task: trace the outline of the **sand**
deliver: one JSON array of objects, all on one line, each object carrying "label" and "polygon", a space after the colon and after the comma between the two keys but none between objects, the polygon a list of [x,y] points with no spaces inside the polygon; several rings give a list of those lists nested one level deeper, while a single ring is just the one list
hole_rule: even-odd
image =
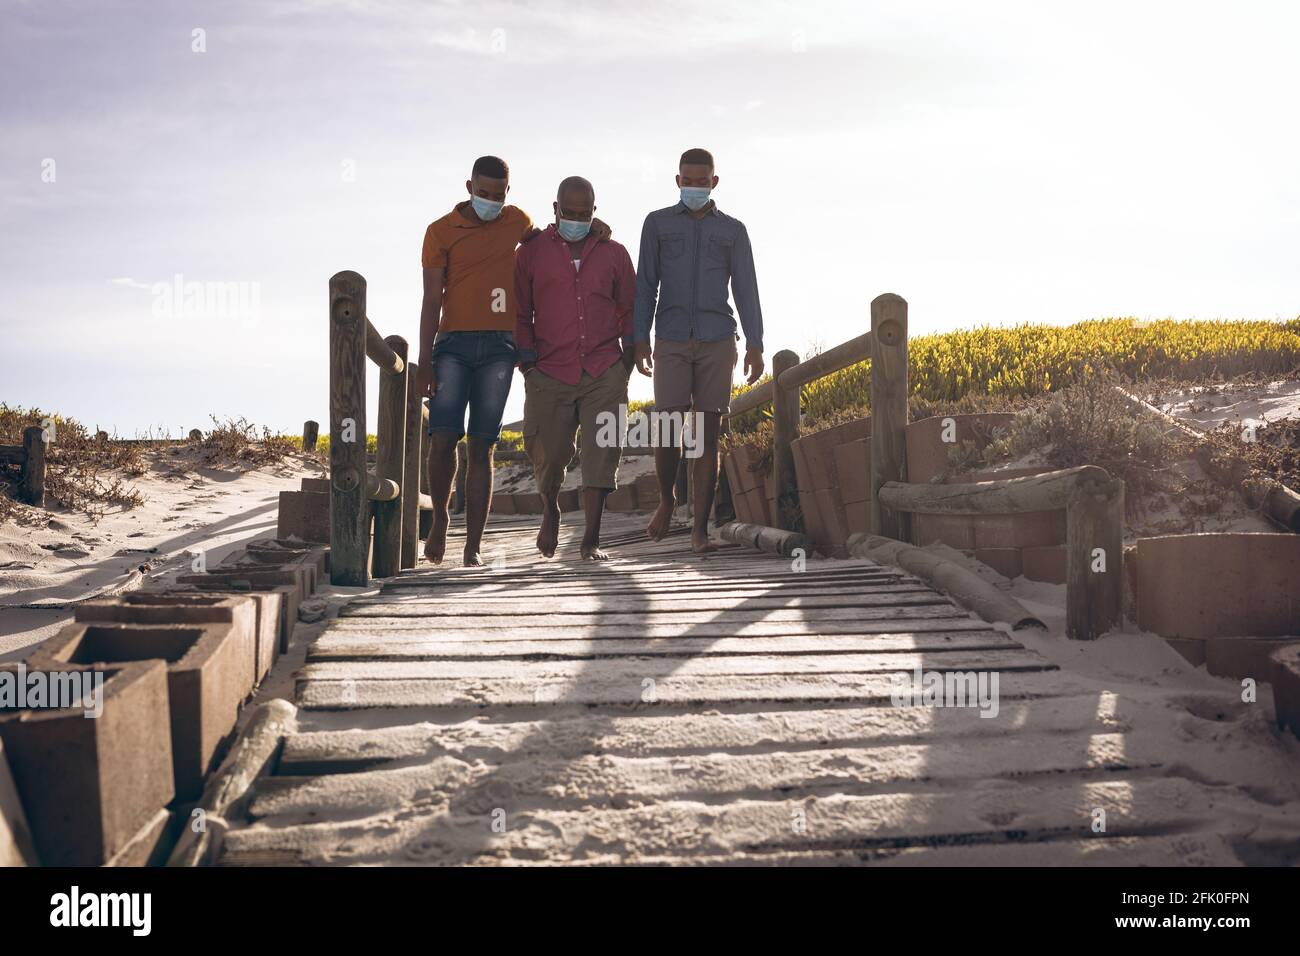
[{"label": "sand", "polygon": [[[189,571],[195,554],[203,551],[208,568],[253,537],[274,537],[280,491],[298,489],[302,477],[320,477],[324,471],[314,459],[295,455],[274,466],[250,467],[226,464],[208,465],[186,446],[160,447],[145,452],[150,471],[128,481],[144,495],[144,504],[133,509],[112,507],[100,518],[64,509],[50,509],[48,521],[34,526],[8,522],[0,523],[0,660],[18,658],[26,648],[50,636],[72,617],[72,609],[62,605],[116,589],[129,590]],[[13,607],[28,604],[49,605],[49,609]]]}]

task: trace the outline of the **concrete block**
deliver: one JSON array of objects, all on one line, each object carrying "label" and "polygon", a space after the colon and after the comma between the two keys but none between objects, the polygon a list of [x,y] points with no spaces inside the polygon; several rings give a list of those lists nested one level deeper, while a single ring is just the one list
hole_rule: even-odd
[{"label": "concrete block", "polygon": [[1022,571],[1022,557],[1021,550],[1017,548],[976,548],[974,552],[974,558],[997,571],[1005,577],[1013,579],[1021,575]]},{"label": "concrete block", "polygon": [[8,766],[4,751],[3,739],[0,739],[0,867],[37,866],[38,862],[32,838],[20,797]]},{"label": "concrete block", "polygon": [[1236,637],[1213,637],[1204,640],[1206,670],[1213,675],[1238,679],[1251,678],[1259,682],[1268,682],[1274,678],[1274,668],[1269,655],[1300,642],[1300,637],[1282,638]]},{"label": "concrete block", "polygon": [[328,494],[331,492],[330,480],[327,478],[301,478],[300,490],[307,492],[323,493]]},{"label": "concrete block", "polygon": [[1279,727],[1289,730],[1300,738],[1300,644],[1289,644],[1274,651],[1270,656],[1276,717]]},{"label": "concrete block", "polygon": [[1064,508],[1052,511],[1005,515],[978,515],[963,518],[971,523],[974,535],[975,549],[1045,547],[1065,544],[1066,521]]},{"label": "concrete block", "polygon": [[[1138,539],[1136,565],[1138,621],[1141,628],[1167,637],[1202,638],[1239,636],[1300,638],[1300,536],[1288,533],[1209,533],[1160,536]],[[1213,665],[1214,655],[1210,653],[1206,663]]]},{"label": "concrete block", "polygon": [[142,827],[130,841],[103,865],[109,867],[134,867],[164,866],[179,836],[181,830],[190,817],[162,808]]},{"label": "concrete block", "polygon": [[844,508],[848,531],[851,535],[858,532],[871,533],[871,511],[870,502],[864,500],[844,503]]},{"label": "concrete block", "polygon": [[838,490],[841,502],[845,504],[869,501],[871,496],[871,469],[870,438],[864,438],[838,445],[833,450]]},{"label": "concrete block", "polygon": [[300,563],[314,568],[317,586],[329,574],[329,547],[290,539],[268,539],[251,539],[240,553],[249,566],[279,566],[291,563]]},{"label": "concrete block", "polygon": [[1165,638],[1166,643],[1193,666],[1198,667],[1206,663],[1206,641],[1198,639]]},{"label": "concrete block", "polygon": [[562,513],[570,513],[582,510],[581,494],[579,489],[566,489],[560,491],[558,498],[559,507]]},{"label": "concrete block", "polygon": [[161,658],[167,665],[167,682],[176,798],[191,799],[199,795],[205,775],[215,768],[235,726],[239,707],[246,694],[242,684],[246,671],[245,648],[228,622],[177,626],[124,624],[87,623],[70,625],[37,647],[28,658],[29,666],[56,669],[62,664],[107,665]]},{"label": "concrete block", "polygon": [[733,495],[737,489],[742,492],[761,487],[762,481],[762,474],[758,467],[762,455],[756,446],[741,444],[733,447],[727,456],[731,459],[732,471],[728,480],[732,482]]},{"label": "concrete block", "polygon": [[1064,544],[1039,547],[1029,547],[1021,549],[1021,561],[1022,573],[1027,579],[1047,583],[1066,584],[1067,552]]},{"label": "concrete block", "polygon": [[188,591],[160,592],[156,591],[137,591],[112,599],[86,602],[75,607],[74,620],[78,623],[115,623],[159,625],[228,624],[232,631],[231,639],[238,643],[241,666],[238,681],[242,689],[241,701],[248,697],[260,678],[258,671],[258,628],[256,604],[252,598],[243,595],[205,594]]},{"label": "concrete block", "polygon": [[301,565],[289,565],[282,567],[267,566],[232,569],[212,569],[203,574],[179,575],[176,580],[177,584],[221,585],[237,589],[251,589],[258,586],[283,585],[293,586],[296,592],[295,604],[292,610],[296,616],[296,603],[312,593],[313,574],[312,569]]},{"label": "concrete block", "polygon": [[828,551],[842,550],[849,534],[847,516],[836,491],[830,488],[814,489],[813,495],[816,500],[824,537],[819,543],[827,545]]},{"label": "concrete block", "polygon": [[520,515],[531,514],[542,514],[544,505],[543,500],[539,493],[517,493],[513,494],[515,513]]},{"label": "concrete block", "polygon": [[635,484],[622,486],[609,494],[606,499],[606,510],[613,512],[634,512],[638,510],[638,503]]},{"label": "concrete block", "polygon": [[[99,717],[87,717],[83,705],[64,708],[0,707],[0,735],[13,779],[26,813],[39,863],[46,866],[98,866],[113,858],[175,796],[166,665],[159,659],[100,668],[57,666],[58,672],[103,672]],[[34,669],[19,663],[0,664],[0,672],[25,673],[30,681]]]},{"label": "concrete block", "polygon": [[225,594],[247,596],[255,605],[256,662],[255,681],[260,682],[271,669],[279,655],[288,651],[294,627],[298,619],[299,600],[296,585],[261,585],[246,587],[232,586],[214,582],[178,586],[169,589],[169,593],[188,591],[207,594]]},{"label": "concrete block", "polygon": [[840,445],[870,437],[870,417],[858,419],[808,434],[792,443],[792,450],[798,445],[798,450],[794,452],[796,460],[796,475],[799,489],[813,491],[826,488],[837,488],[839,484],[835,458],[835,449]]},{"label": "concrete block", "polygon": [[[661,497],[657,476],[653,474],[645,474],[636,478],[633,483],[635,485],[638,504],[642,509],[648,511],[658,507]],[[736,494],[734,482],[730,486],[733,500]]]},{"label": "concrete block", "polygon": [[826,534],[818,507],[817,500],[813,491],[800,489],[799,494],[799,503],[803,518],[804,531],[816,544],[825,540]]},{"label": "concrete block", "polygon": [[916,513],[912,515],[912,537],[914,545],[921,547],[934,543],[942,543],[963,551],[975,551],[974,525],[969,517],[948,515]]},{"label": "concrete block", "polygon": [[281,491],[279,497],[279,505],[277,523],[277,538],[296,538],[304,541],[328,543],[330,539],[330,493],[310,491]]},{"label": "concrete block", "polygon": [[[995,427],[1004,426],[1014,418],[1013,414],[991,413],[936,416],[911,422],[906,426],[905,437],[908,482],[916,483],[928,482],[947,470],[949,462],[949,451],[965,441],[973,442],[978,449],[986,446],[985,434]],[[952,442],[944,441],[947,419],[953,419]]]},{"label": "concrete block", "polygon": [[514,494],[504,493],[494,493],[491,500],[490,509],[490,513],[502,515],[516,515]]}]

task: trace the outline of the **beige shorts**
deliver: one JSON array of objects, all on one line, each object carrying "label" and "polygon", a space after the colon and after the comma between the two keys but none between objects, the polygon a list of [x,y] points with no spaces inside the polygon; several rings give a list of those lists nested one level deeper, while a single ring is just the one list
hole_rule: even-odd
[{"label": "beige shorts", "polygon": [[[619,361],[595,379],[584,371],[578,385],[569,385],[534,369],[525,376],[524,435],[525,450],[533,464],[539,493],[547,495],[556,494],[562,485],[566,469],[576,452],[575,435],[580,426],[583,434],[581,466],[582,484],[586,487],[615,489],[623,435],[618,427],[620,406],[627,404],[628,369]],[[611,428],[600,413],[612,413],[614,424]]]},{"label": "beige shorts", "polygon": [[721,340],[702,342],[693,339],[683,342],[656,339],[653,352],[654,366],[653,384],[656,410],[692,409],[697,412],[729,412],[733,373],[738,357],[738,346],[734,335]]}]

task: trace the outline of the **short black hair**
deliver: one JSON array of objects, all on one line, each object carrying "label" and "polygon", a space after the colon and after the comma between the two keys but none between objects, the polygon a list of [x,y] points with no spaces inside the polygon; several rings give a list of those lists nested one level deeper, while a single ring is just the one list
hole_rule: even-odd
[{"label": "short black hair", "polygon": [[471,177],[479,175],[494,179],[509,180],[509,168],[504,160],[495,156],[487,155],[477,159],[473,165]]},{"label": "short black hair", "polygon": [[679,166],[688,164],[697,165],[701,164],[706,165],[712,171],[714,167],[714,159],[712,154],[707,150],[700,148],[694,148],[686,150],[682,155],[679,162]]}]

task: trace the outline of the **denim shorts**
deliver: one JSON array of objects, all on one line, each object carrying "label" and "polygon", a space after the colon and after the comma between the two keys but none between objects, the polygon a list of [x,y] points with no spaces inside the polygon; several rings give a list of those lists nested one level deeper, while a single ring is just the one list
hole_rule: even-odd
[{"label": "denim shorts", "polygon": [[[435,379],[435,392],[429,403],[429,433],[454,434],[458,440],[464,434],[496,443],[500,437],[502,419],[512,382],[514,367],[518,357],[512,333],[500,331],[465,331],[438,334],[433,347],[432,360]],[[467,406],[469,410],[468,433],[464,425]]]}]

